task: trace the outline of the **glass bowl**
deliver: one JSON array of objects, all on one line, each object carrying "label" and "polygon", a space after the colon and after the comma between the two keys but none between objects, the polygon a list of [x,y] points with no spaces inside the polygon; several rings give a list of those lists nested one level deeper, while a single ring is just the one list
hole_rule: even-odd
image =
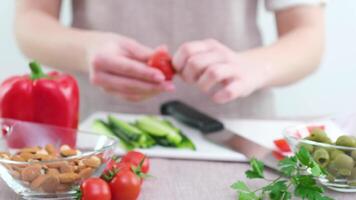
[{"label": "glass bowl", "polygon": [[[305,124],[289,127],[284,130],[284,135],[294,154],[296,152],[303,146],[310,152],[314,159],[314,160],[319,159],[319,162],[329,174],[328,176],[323,176],[318,179],[320,183],[328,188],[336,191],[345,192],[356,192],[356,158],[355,154],[352,159],[351,153],[354,151],[356,154],[356,148],[352,147],[339,146],[334,144],[329,144],[317,142],[309,140],[302,139],[310,135],[310,130],[317,127],[323,127],[323,128],[332,141],[336,141],[337,137],[341,135],[348,135],[339,128],[334,125],[336,124],[317,124]],[[345,160],[345,156],[338,156],[337,153],[341,152],[347,156]],[[323,152],[324,156],[320,156],[320,152]],[[318,153],[315,153],[317,149]],[[323,150],[318,150],[319,149],[325,149]]]},{"label": "glass bowl", "polygon": [[[0,119],[0,125],[2,132],[0,139],[0,176],[11,189],[25,199],[73,199],[75,195],[74,187],[78,186],[83,179],[90,177],[99,177],[102,173],[106,166],[107,161],[113,156],[114,148],[117,144],[117,140],[104,136],[89,132],[35,123],[6,119]],[[51,154],[42,147],[51,144],[56,150],[63,149],[58,151]],[[74,150],[76,155],[63,157],[64,150]],[[24,160],[26,155],[31,157]]]}]

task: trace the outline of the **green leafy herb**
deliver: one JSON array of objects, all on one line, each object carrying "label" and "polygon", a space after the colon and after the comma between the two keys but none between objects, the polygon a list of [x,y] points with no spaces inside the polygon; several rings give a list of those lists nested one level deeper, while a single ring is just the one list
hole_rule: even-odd
[{"label": "green leafy herb", "polygon": [[[295,156],[285,158],[279,162],[280,171],[285,177],[281,176],[271,181],[265,178],[264,173],[264,163],[256,159],[251,159],[250,164],[251,168],[245,172],[247,178],[252,179],[263,179],[268,182],[265,186],[254,190],[250,189],[247,184],[239,180],[230,187],[237,191],[237,200],[260,200],[264,199],[277,200],[290,200],[293,196],[309,200],[332,200],[332,198],[325,196],[323,188],[317,184],[316,178],[320,176],[328,176],[327,172],[316,163],[308,151],[303,146],[296,154]],[[306,171],[312,172],[310,175],[306,175]]]},{"label": "green leafy herb", "polygon": [[258,178],[264,178],[263,172],[264,170],[264,166],[263,162],[260,161],[256,159],[251,159],[250,164],[252,169],[245,172],[246,176],[251,179]]}]

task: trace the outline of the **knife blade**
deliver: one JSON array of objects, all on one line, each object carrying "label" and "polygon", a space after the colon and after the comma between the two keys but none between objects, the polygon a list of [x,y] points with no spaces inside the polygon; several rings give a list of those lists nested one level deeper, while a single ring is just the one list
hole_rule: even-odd
[{"label": "knife blade", "polygon": [[225,147],[243,154],[249,159],[254,158],[258,159],[264,162],[266,166],[274,170],[278,170],[278,161],[273,155],[273,151],[247,138],[225,128],[222,122],[210,116],[201,112],[190,106],[179,101],[171,101],[164,103],[161,107],[161,114],[170,116],[174,118],[178,121],[188,126],[198,130],[204,135],[206,139],[218,145]]}]

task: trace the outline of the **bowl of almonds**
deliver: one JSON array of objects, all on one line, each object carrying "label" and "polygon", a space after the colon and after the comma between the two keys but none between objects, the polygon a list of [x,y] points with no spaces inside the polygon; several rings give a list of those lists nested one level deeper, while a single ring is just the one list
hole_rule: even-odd
[{"label": "bowl of almonds", "polygon": [[[76,195],[75,189],[83,180],[87,178],[101,175],[106,166],[106,162],[113,156],[114,148],[117,144],[116,140],[105,136],[83,131],[66,129],[50,126],[37,124],[33,123],[37,127],[31,128],[31,123],[18,121],[13,125],[14,120],[11,121],[2,119],[0,123],[2,127],[3,133],[0,139],[0,176],[5,181],[8,186],[25,199],[43,199],[47,198],[54,199],[70,199]],[[75,132],[76,137],[75,144],[66,144],[60,139],[56,140],[54,136],[46,137],[46,132],[53,134],[52,130],[62,134],[66,134],[70,131],[71,136]],[[21,139],[21,144],[14,145],[14,140],[8,141],[13,131],[20,131],[19,126],[23,126],[25,124],[28,136],[26,140]],[[40,134],[37,134],[41,126]],[[18,134],[23,135],[24,133]]]}]

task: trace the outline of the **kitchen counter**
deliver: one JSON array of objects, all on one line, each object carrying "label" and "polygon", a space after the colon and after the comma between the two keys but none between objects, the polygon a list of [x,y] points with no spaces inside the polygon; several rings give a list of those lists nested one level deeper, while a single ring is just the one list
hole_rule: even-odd
[{"label": "kitchen counter", "polygon": [[[232,200],[236,199],[236,193],[229,187],[235,180],[246,180],[244,173],[248,168],[248,164],[244,163],[220,162],[193,161],[185,160],[156,159],[151,159],[151,173],[154,177],[149,179],[144,183],[142,192],[139,199],[144,200],[213,200]],[[8,188],[2,180],[0,182],[0,200],[16,200],[20,198]],[[349,193],[340,193],[327,190],[327,193],[335,199],[339,199],[348,200],[355,199],[355,194]],[[264,182],[259,180],[260,181],[248,181],[249,186],[260,187]],[[278,175],[271,171],[267,171],[266,177],[275,177]]]}]

